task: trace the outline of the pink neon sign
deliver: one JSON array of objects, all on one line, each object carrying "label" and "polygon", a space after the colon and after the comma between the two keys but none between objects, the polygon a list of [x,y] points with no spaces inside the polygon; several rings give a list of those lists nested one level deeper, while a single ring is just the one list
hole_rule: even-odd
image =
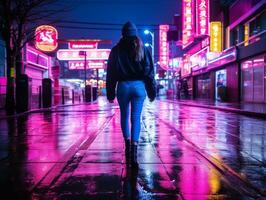
[{"label": "pink neon sign", "polygon": [[69,42],[68,43],[69,49],[97,49],[98,43],[99,42],[85,41],[71,41]]},{"label": "pink neon sign", "polygon": [[[66,61],[70,60],[74,60],[78,61],[80,60],[84,60],[84,55],[80,55],[80,51],[84,51],[84,49],[61,49],[57,51],[57,58],[60,60],[66,60]],[[111,50],[109,49],[86,49],[86,59],[89,60],[107,60],[109,56]]]},{"label": "pink neon sign", "polygon": [[192,41],[193,43],[194,35],[194,1],[192,0],[184,0],[182,1],[183,9],[183,15],[182,13],[183,21],[183,32],[182,30],[183,47],[185,47],[191,43]]},{"label": "pink neon sign", "polygon": [[159,28],[159,59],[160,65],[162,68],[167,70],[169,62],[169,43],[167,41],[167,32],[169,29],[169,25],[160,25]]},{"label": "pink neon sign", "polygon": [[[89,69],[102,69],[106,68],[106,66],[105,61],[89,61],[85,63],[87,64],[86,68]],[[84,61],[70,61],[68,62],[69,66],[69,69],[72,70],[81,70],[83,69],[84,71],[84,63],[85,65]]]},{"label": "pink neon sign", "polygon": [[197,28],[196,30],[198,35],[208,35],[209,31],[209,0],[197,0],[196,3],[196,12],[197,10],[196,17],[196,22]]}]

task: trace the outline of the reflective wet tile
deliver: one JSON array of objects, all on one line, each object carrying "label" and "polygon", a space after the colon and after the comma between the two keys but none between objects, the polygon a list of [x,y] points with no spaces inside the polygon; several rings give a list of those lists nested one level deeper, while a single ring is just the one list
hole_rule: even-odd
[{"label": "reflective wet tile", "polygon": [[84,163],[122,163],[122,162],[124,159],[124,155],[122,152],[118,152],[102,150],[89,150],[85,155],[81,162]]}]

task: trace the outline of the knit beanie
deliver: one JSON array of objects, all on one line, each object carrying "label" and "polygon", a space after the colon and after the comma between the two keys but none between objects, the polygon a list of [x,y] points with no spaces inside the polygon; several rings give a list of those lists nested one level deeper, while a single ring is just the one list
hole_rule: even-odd
[{"label": "knit beanie", "polygon": [[137,28],[135,24],[131,22],[127,22],[127,23],[123,25],[122,31],[122,35],[123,37],[130,36],[137,36],[138,33]]}]

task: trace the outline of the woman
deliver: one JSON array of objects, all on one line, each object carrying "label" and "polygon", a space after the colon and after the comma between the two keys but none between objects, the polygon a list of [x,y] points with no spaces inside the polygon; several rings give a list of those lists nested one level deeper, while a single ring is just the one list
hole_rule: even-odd
[{"label": "woman", "polygon": [[[141,126],[140,121],[143,104],[146,97],[146,91],[151,102],[155,100],[156,94],[156,86],[154,76],[154,68],[152,58],[148,50],[143,45],[142,41],[137,35],[137,28],[133,23],[127,22],[122,29],[122,38],[116,46],[112,48],[108,61],[106,86],[107,90],[107,98],[111,104],[114,102],[115,96],[115,89],[117,84],[117,97],[121,114],[121,126],[126,148],[125,147],[126,162],[128,167],[131,159],[131,166],[134,168],[138,168],[137,155],[137,150],[140,134],[140,128]],[[131,131],[129,128],[129,108],[131,105]]]}]

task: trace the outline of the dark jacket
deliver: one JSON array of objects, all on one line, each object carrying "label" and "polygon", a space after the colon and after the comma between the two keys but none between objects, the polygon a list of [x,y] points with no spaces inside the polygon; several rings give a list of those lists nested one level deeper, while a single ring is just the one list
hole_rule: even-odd
[{"label": "dark jacket", "polygon": [[142,80],[145,82],[145,86],[148,97],[152,102],[156,96],[156,83],[154,77],[154,67],[151,55],[147,48],[143,46],[144,50],[144,58],[139,62],[135,61],[130,57],[126,51],[118,45],[113,47],[109,56],[107,67],[107,77],[106,79],[107,97],[108,100],[115,100],[115,90],[117,82],[121,81],[136,80]]}]

